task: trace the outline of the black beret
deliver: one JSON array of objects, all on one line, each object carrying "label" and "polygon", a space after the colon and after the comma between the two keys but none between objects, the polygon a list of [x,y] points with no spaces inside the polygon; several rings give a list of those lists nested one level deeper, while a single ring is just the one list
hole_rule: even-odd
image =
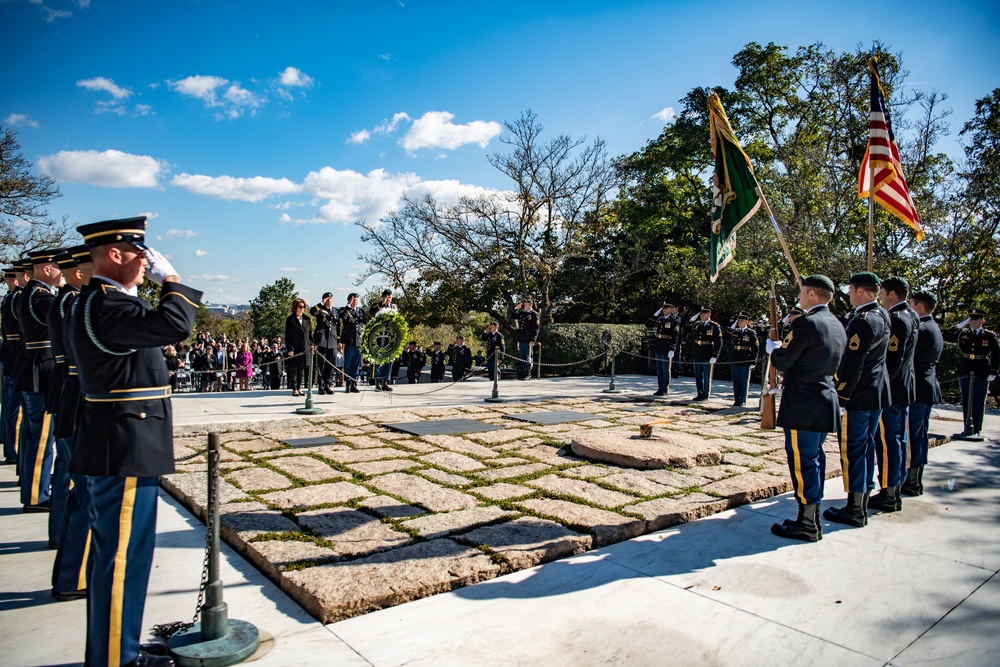
[{"label": "black beret", "polygon": [[936,306],[937,298],[932,293],[925,291],[916,291],[911,294],[910,298],[916,301],[924,303],[932,307]]},{"label": "black beret", "polygon": [[880,278],[875,274],[871,272],[859,272],[851,275],[849,279],[849,284],[856,286],[870,286],[879,287],[881,283]]},{"label": "black beret", "polygon": [[803,287],[808,287],[827,290],[827,291],[834,292],[835,288],[832,281],[827,277],[821,274],[814,274],[803,277],[801,283]]}]

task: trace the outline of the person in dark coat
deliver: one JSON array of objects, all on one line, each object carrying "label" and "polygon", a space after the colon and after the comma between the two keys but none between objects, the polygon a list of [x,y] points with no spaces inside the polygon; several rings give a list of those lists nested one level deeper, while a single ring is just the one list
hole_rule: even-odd
[{"label": "person in dark coat", "polygon": [[984,327],[985,315],[982,311],[972,310],[967,319],[957,325],[951,331],[943,332],[944,340],[957,343],[960,354],[958,369],[959,383],[962,394],[963,420],[965,428],[960,437],[979,436],[982,429],[989,383],[995,380],[1000,368],[1000,347],[996,333]]},{"label": "person in dark coat", "polygon": [[695,401],[707,400],[711,397],[712,370],[722,349],[722,333],[721,326],[711,318],[713,312],[711,306],[706,305],[701,308],[696,321],[691,327],[692,354],[697,393]]},{"label": "person in dark coat", "polygon": [[518,344],[518,353],[522,361],[521,368],[517,376],[520,380],[529,380],[531,375],[532,362],[532,349],[537,341],[540,330],[540,319],[538,313],[533,310],[533,300],[525,298],[521,306],[521,310],[517,314],[517,327],[515,338]]},{"label": "person in dark coat", "polygon": [[315,320],[314,341],[319,355],[314,364],[318,371],[318,388],[320,394],[333,394],[332,381],[336,353],[338,345],[338,318],[332,307],[332,293],[328,292],[323,294],[321,302],[310,309],[310,313]]},{"label": "person in dark coat", "polygon": [[[82,397],[70,473],[86,475],[91,499],[91,541],[87,609],[86,665],[137,665],[161,667],[174,664],[169,657],[140,653],[142,619],[155,542],[158,475],[175,473],[170,389],[161,346],[188,338],[203,293],[183,285],[166,257],[145,245],[145,217],[83,225],[79,228],[94,259],[94,276],[71,308],[65,339],[78,368]],[[162,286],[156,310],[134,294],[144,275]]]},{"label": "person in dark coat", "polygon": [[839,408],[834,376],[840,364],[847,340],[843,327],[830,312],[827,304],[833,299],[834,285],[826,276],[817,274],[802,278],[799,301],[805,315],[797,317],[782,342],[768,340],[766,344],[775,368],[784,373],[784,383],[776,425],[784,428],[786,453],[795,496],[798,503],[798,518],[772,525],[771,532],[781,537],[814,542],[822,538],[822,529],[819,518],[825,475],[825,457],[823,445],[828,433],[836,431],[839,423]]},{"label": "person in dark coat", "polygon": [[664,301],[662,307],[647,324],[654,329],[656,338],[653,343],[653,350],[657,375],[657,391],[653,394],[657,396],[666,396],[669,392],[671,373],[670,364],[675,355],[675,350],[680,337],[681,325],[675,304]]},{"label": "person in dark coat", "polygon": [[404,352],[407,368],[407,379],[409,384],[419,383],[422,370],[427,360],[425,353],[420,349],[415,341],[411,341],[408,346],[408,350]]},{"label": "person in dark coat", "polygon": [[472,357],[471,350],[465,346],[465,340],[464,336],[458,336],[451,354],[452,378],[453,382],[463,381],[472,365]]},{"label": "person in dark coat", "polygon": [[0,351],[0,362],[3,368],[2,383],[2,398],[0,398],[0,423],[2,427],[0,434],[3,440],[4,464],[12,465],[17,463],[16,427],[21,408],[21,394],[15,388],[14,368],[22,346],[20,330],[16,315],[16,302],[21,297],[22,288],[18,278],[20,265],[17,261],[12,268],[4,271],[4,278],[8,290],[0,306],[0,329],[3,341]]},{"label": "person in dark coat", "polygon": [[940,329],[932,315],[938,299],[930,292],[918,291],[911,294],[909,302],[919,319],[919,331],[913,357],[913,367],[915,379],[915,398],[911,404],[908,417],[909,431],[909,465],[906,478],[900,490],[903,495],[918,496],[923,494],[923,473],[927,460],[929,446],[928,437],[930,416],[933,405],[942,401],[942,394],[936,374],[936,368],[944,347],[944,340]]},{"label": "person in dark coat", "polygon": [[856,527],[868,525],[867,506],[870,493],[874,485],[875,443],[876,428],[884,408],[890,404],[890,391],[885,361],[890,335],[889,315],[878,303],[876,299],[881,281],[873,272],[853,273],[849,279],[849,296],[854,312],[846,327],[847,344],[837,375],[838,380],[837,389],[840,405],[846,410],[841,416],[839,433],[845,490],[848,494],[847,503],[843,508],[829,508],[822,515],[829,520]]},{"label": "person in dark coat", "polygon": [[492,321],[482,334],[482,341],[486,348],[486,356],[485,360],[487,364],[489,380],[494,381],[497,368],[497,354],[499,353],[501,363],[505,350],[504,337],[499,331],[499,325],[497,321]]},{"label": "person in dark coat", "polygon": [[302,382],[306,367],[306,355],[311,352],[313,344],[311,319],[305,313],[307,305],[304,299],[298,298],[293,301],[291,308],[291,314],[286,318],[285,329],[286,359],[286,369],[288,376],[288,385],[292,390],[292,396],[302,396]]},{"label": "person in dark coat", "polygon": [[362,362],[360,348],[361,337],[364,329],[364,324],[367,318],[364,310],[358,307],[358,293],[352,293],[348,295],[347,305],[338,310],[338,316],[340,324],[340,342],[343,348],[345,381],[345,393],[359,393],[357,386]]},{"label": "person in dark coat", "polygon": [[909,290],[908,282],[903,278],[892,276],[883,281],[880,292],[880,302],[890,316],[890,334],[886,356],[886,367],[890,385],[891,402],[883,411],[876,430],[876,458],[879,474],[880,492],[869,499],[869,509],[893,513],[902,509],[900,488],[905,480],[908,468],[907,459],[908,451],[907,436],[909,405],[915,401],[915,383],[913,360],[919,329],[919,318],[906,302]]},{"label": "person in dark coat", "polygon": [[759,345],[757,332],[749,327],[750,319],[749,314],[745,312],[739,312],[735,326],[730,331],[730,338],[733,349],[731,370],[732,375],[734,398],[734,406],[739,407],[745,406],[747,398],[751,368],[756,362],[759,351]]},{"label": "person in dark coat", "polygon": [[432,383],[443,382],[444,377],[446,370],[448,356],[439,341],[435,341],[432,346],[427,355],[429,362],[431,365],[430,379]]}]

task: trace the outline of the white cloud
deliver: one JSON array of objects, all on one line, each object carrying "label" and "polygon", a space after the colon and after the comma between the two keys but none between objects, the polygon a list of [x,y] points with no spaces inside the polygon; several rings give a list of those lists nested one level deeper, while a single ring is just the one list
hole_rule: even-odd
[{"label": "white cloud", "polygon": [[475,121],[462,125],[452,123],[455,114],[443,111],[432,111],[426,113],[415,121],[399,144],[408,152],[412,153],[422,148],[440,148],[452,150],[469,143],[477,143],[484,149],[492,139],[501,133],[502,128],[499,123],[491,121]]},{"label": "white cloud", "polygon": [[251,110],[251,112],[264,104],[265,98],[261,97],[242,87],[238,84],[233,84],[226,91],[224,95],[224,100],[231,106],[225,115],[230,118],[236,118],[241,116],[247,110]]},{"label": "white cloud", "polygon": [[[35,5],[43,9],[46,13],[46,22],[51,23],[58,19],[71,17],[73,12],[64,10],[56,10],[49,7],[45,4],[44,0],[29,0],[30,4]],[[89,0],[83,0],[84,4],[80,4],[81,8],[85,8],[89,6]]]},{"label": "white cloud", "polygon": [[390,134],[396,131],[400,122],[404,120],[408,121],[412,119],[406,112],[397,112],[389,122],[385,121],[380,125],[375,127],[373,131],[377,134]]},{"label": "white cloud", "polygon": [[200,280],[217,282],[218,281],[229,281],[229,276],[220,274],[217,275],[203,274],[200,275],[190,275],[188,279],[195,279]]},{"label": "white cloud", "polygon": [[126,188],[131,187],[157,188],[159,175],[168,171],[167,163],[150,156],[134,155],[115,150],[100,151],[62,151],[56,154],[39,158],[38,163],[40,170],[58,181],[84,183],[97,186]]},{"label": "white cloud", "polygon": [[191,192],[227,200],[238,200],[252,202],[258,202],[277,194],[293,194],[299,192],[302,187],[287,179],[276,179],[264,177],[238,178],[224,175],[216,177],[183,173],[170,180],[172,185],[183,188]]},{"label": "white cloud", "polygon": [[132,91],[127,88],[123,88],[115,84],[113,80],[103,77],[95,77],[95,78],[80,80],[76,82],[76,86],[84,88],[93,91],[101,91],[109,93],[117,100],[126,99],[132,95]]},{"label": "white cloud", "polygon": [[311,76],[306,75],[300,70],[294,67],[288,66],[280,75],[280,84],[287,87],[303,87],[307,88],[312,87],[314,82]]},{"label": "white cloud", "polygon": [[23,114],[12,113],[4,120],[4,124],[11,127],[15,127],[24,126],[37,128],[40,126],[38,121],[31,119]]},{"label": "white cloud", "polygon": [[174,229],[172,228],[163,233],[162,237],[166,239],[176,239],[174,238],[189,239],[199,236],[199,232],[193,230],[179,229]]},{"label": "white cloud", "polygon": [[303,271],[303,269],[298,267],[281,267],[280,266],[279,271],[284,272],[294,273],[295,272],[299,272]]},{"label": "white cloud", "polygon": [[391,60],[392,60],[393,57],[391,53],[386,53],[378,55],[378,58],[383,61],[387,62]]},{"label": "white cloud", "polygon": [[672,123],[676,119],[676,114],[673,108],[668,106],[663,109],[652,116],[652,118],[660,121],[666,124]]},{"label": "white cloud", "polygon": [[363,129],[355,132],[351,134],[346,143],[361,144],[366,143],[372,134],[368,131]]},{"label": "white cloud", "polygon": [[229,80],[216,76],[195,75],[176,81],[169,82],[170,87],[180,94],[200,99],[208,106],[219,106],[217,94],[217,89],[229,83]]},{"label": "white cloud", "polygon": [[209,255],[210,253],[207,251],[199,249],[198,249],[192,254],[196,257],[204,257]]}]

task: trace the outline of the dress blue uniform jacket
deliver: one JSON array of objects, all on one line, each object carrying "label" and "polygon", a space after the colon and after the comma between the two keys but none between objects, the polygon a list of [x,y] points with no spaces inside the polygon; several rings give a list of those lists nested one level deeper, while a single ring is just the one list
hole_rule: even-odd
[{"label": "dress blue uniform jacket", "polygon": [[709,362],[712,357],[718,357],[722,348],[722,333],[721,326],[713,320],[695,322],[692,327],[692,357],[695,362]]},{"label": "dress blue uniform jacket", "polygon": [[655,329],[654,353],[664,354],[675,350],[680,334],[681,326],[678,318],[673,315],[660,315],[654,319],[652,324]]},{"label": "dress blue uniform jacket", "polygon": [[920,318],[919,334],[915,348],[913,363],[915,378],[915,403],[932,404],[940,403],[942,399],[940,385],[936,376],[936,367],[943,351],[944,341],[939,327],[930,314]]},{"label": "dress blue uniform jacket", "polygon": [[1000,367],[1000,346],[998,342],[996,333],[983,327],[975,331],[969,327],[956,331],[950,331],[943,336],[948,340],[957,343],[960,353],[958,368],[958,377],[968,377],[971,372],[975,373],[977,380],[986,380],[989,374],[997,374]]},{"label": "dress blue uniform jacket", "polygon": [[[32,279],[26,286],[18,301],[18,320],[24,345],[21,355],[21,362],[16,371],[16,387],[18,391],[31,392],[46,392],[50,376],[55,364],[47,327],[47,314],[55,298],[47,284]],[[48,347],[32,349],[34,345],[48,344]]]},{"label": "dress blue uniform jacket", "polygon": [[798,430],[827,433],[836,431],[839,420],[838,399],[833,377],[841,363],[847,340],[843,327],[825,305],[819,305],[806,315],[796,318],[784,340],[782,347],[774,350],[771,356],[773,365],[785,375],[777,423],[780,427]]},{"label": "dress blue uniform jacket", "polygon": [[[162,288],[158,308],[153,311],[146,301],[126,293],[96,276],[90,283],[90,289],[74,299],[67,325],[67,342],[77,366],[83,399],[70,469],[72,473],[93,476],[146,477],[174,473],[174,459],[168,374],[161,347],[188,338],[202,293],[179,283],[165,283]],[[150,397],[130,398],[144,392]]]},{"label": "dress blue uniform jacket", "polygon": [[908,406],[916,401],[915,379],[913,365],[913,359],[919,331],[919,316],[904,302],[899,302],[888,311],[890,318],[890,336],[887,348],[886,363],[887,372],[890,380],[890,391],[893,406]]},{"label": "dress blue uniform jacket", "polygon": [[889,316],[883,308],[872,302],[857,309],[846,326],[847,343],[837,374],[837,392],[842,406],[851,410],[870,411],[882,409],[890,405],[890,391],[885,361],[890,335]]}]

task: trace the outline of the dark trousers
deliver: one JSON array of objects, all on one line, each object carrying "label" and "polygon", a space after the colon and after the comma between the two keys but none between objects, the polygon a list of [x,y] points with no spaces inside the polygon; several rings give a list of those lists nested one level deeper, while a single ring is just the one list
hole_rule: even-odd
[{"label": "dark trousers", "polygon": [[887,407],[883,410],[876,429],[875,446],[876,459],[879,473],[879,487],[883,488],[902,485],[905,480],[908,468],[907,461],[908,451],[907,440],[908,406],[894,406]]},{"label": "dark trousers", "polygon": [[388,362],[383,364],[379,364],[374,367],[374,380],[389,381],[393,362]]},{"label": "dark trousers", "polygon": [[702,362],[694,361],[694,373],[696,384],[697,393],[699,397],[710,397],[711,391],[711,379],[712,365],[706,361]]},{"label": "dark trousers", "polygon": [[21,500],[23,505],[34,505],[48,501],[50,497],[50,487],[54,450],[51,415],[45,411],[45,395],[41,392],[23,392],[24,408],[24,416],[21,429],[21,446],[23,453],[21,472]]},{"label": "dark trousers", "polygon": [[972,388],[971,413],[969,404],[970,388],[969,376],[958,378],[962,395],[963,419],[966,434],[981,433],[983,424],[988,384],[986,377],[981,378],[977,377]]},{"label": "dark trousers", "polygon": [[88,477],[92,504],[92,536],[87,618],[86,664],[94,666],[123,665],[138,657],[143,614],[155,543],[157,500],[157,477]]},{"label": "dark trousers", "polygon": [[521,368],[522,374],[526,376],[530,375],[532,360],[531,352],[532,348],[531,344],[527,342],[519,342],[518,345],[519,356],[522,361]]},{"label": "dark trousers", "polygon": [[345,345],[344,350],[344,371],[347,377],[345,379],[349,382],[353,382],[356,384],[359,380],[360,369],[362,361],[359,347],[350,345]]},{"label": "dark trousers", "polygon": [[53,566],[52,585],[58,592],[69,592],[86,589],[88,585],[87,576],[87,562],[90,549],[91,503],[87,478],[82,475],[70,474],[73,485],[68,496],[64,518],[59,539],[59,545]]},{"label": "dark trousers", "polygon": [[855,493],[864,493],[872,490],[875,464],[875,433],[882,410],[848,410],[842,415],[838,434],[839,439],[845,491]]},{"label": "dark trousers", "polygon": [[20,412],[22,400],[21,393],[16,391],[14,378],[4,375],[2,381],[2,396],[0,396],[0,419],[2,419],[3,450],[5,462],[9,463],[17,461],[17,423]]},{"label": "dark trousers", "polygon": [[444,377],[446,368],[445,366],[436,366],[432,365],[430,377],[431,382],[443,382]]},{"label": "dark trousers", "polygon": [[741,405],[745,405],[747,398],[750,375],[750,363],[745,364],[736,364],[731,367],[734,397],[734,404]]},{"label": "dark trousers", "polygon": [[419,383],[422,367],[408,366],[407,369],[407,377],[408,383]]},{"label": "dark trousers", "polygon": [[799,504],[819,504],[823,497],[826,461],[823,445],[827,436],[826,432],[812,432],[785,428],[785,447],[789,469],[796,498]]},{"label": "dark trousers", "polygon": [[288,388],[294,390],[300,390],[302,386],[303,376],[305,372],[305,366],[306,358],[304,353],[300,352],[286,358],[285,363],[286,371],[288,375],[287,384]]},{"label": "dark trousers", "polygon": [[335,356],[336,352],[336,348],[318,348],[317,355],[314,359],[314,365],[318,371],[318,385],[321,390],[329,389],[333,382]]},{"label": "dark trousers", "polygon": [[669,391],[670,377],[670,367],[671,361],[668,356],[669,352],[655,352],[654,356],[657,375],[658,392],[665,394]]},{"label": "dark trousers", "polygon": [[48,540],[50,544],[58,544],[61,536],[71,484],[71,478],[69,472],[69,462],[72,450],[72,438],[55,438],[55,463],[51,477],[51,490],[48,532]]},{"label": "dark trousers", "polygon": [[928,440],[930,415],[933,405],[925,403],[913,403],[909,408],[908,422],[909,426],[909,436],[908,440],[909,446],[909,467],[917,467],[927,465],[929,444]]}]

